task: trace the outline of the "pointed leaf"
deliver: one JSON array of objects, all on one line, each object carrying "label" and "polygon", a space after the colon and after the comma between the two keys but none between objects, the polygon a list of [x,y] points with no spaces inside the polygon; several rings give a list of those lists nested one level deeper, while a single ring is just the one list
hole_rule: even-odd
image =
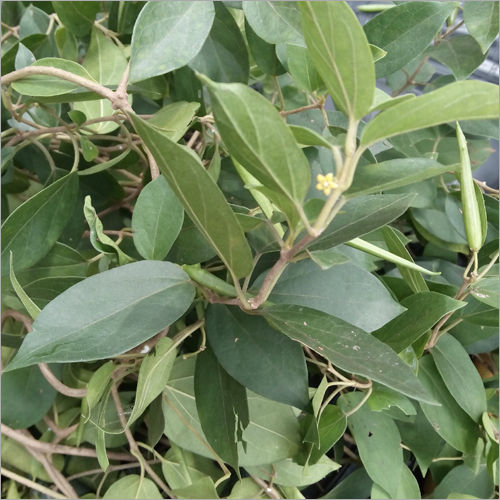
[{"label": "pointed leaf", "polygon": [[190,102],[180,101],[178,102],[170,103],[159,110],[150,118],[149,122],[162,130],[172,141],[176,142],[183,137],[200,106],[200,104],[196,102]]},{"label": "pointed leaf", "polygon": [[230,307],[220,304],[212,304],[207,311],[207,323],[206,328],[208,340],[219,362],[230,375],[243,385],[267,398],[286,403],[304,410],[309,407],[308,384],[306,364],[304,355],[300,346],[272,328],[260,317],[246,314],[236,307]]},{"label": "pointed leaf", "polygon": [[497,85],[474,80],[455,82],[411,100],[402,102],[384,111],[371,120],[363,130],[361,138],[361,145],[366,147],[382,139],[404,133],[445,123],[460,120],[498,118],[499,98]]},{"label": "pointed leaf", "polygon": [[184,210],[174,193],[163,176],[159,176],[147,185],[141,192],[135,205],[132,217],[133,240],[138,251],[145,259],[156,260],[163,260],[167,255],[182,228],[184,217]]},{"label": "pointed leaf", "polygon": [[493,42],[498,35],[499,27],[499,3],[496,1],[477,1],[473,2],[464,2],[464,18],[467,29],[471,35],[475,38],[482,48],[483,53],[486,53]]},{"label": "pointed leaf", "polygon": [[311,58],[328,89],[336,105],[349,116],[356,120],[367,114],[372,104],[375,85],[375,73],[373,60],[370,48],[364,32],[356,16],[346,2],[300,2],[305,39]]},{"label": "pointed leaf", "polygon": [[194,288],[187,275],[177,266],[168,262],[143,261],[112,269],[90,277],[65,291],[44,308],[33,324],[33,332],[27,336],[15,357],[8,366],[9,370],[42,362],[70,362],[103,359],[123,353],[150,338],[177,319],[187,310],[194,296]]},{"label": "pointed leaf", "polygon": [[[186,65],[196,56],[201,49],[210,31],[215,15],[214,7],[211,1],[171,1],[167,2],[148,2],[141,11],[135,23],[131,42],[130,75],[130,81],[135,82],[166,73]],[[189,37],[186,31],[189,26]]]},{"label": "pointed leaf", "polygon": [[161,171],[191,219],[217,252],[223,261],[236,277],[242,277],[250,272],[252,265],[252,255],[242,229],[220,190],[197,156],[190,150],[173,142],[164,134],[137,116],[132,114],[131,119],[139,134],[154,156]]},{"label": "pointed leaf", "polygon": [[322,312],[312,309],[290,305],[276,305],[264,308],[262,314],[272,325],[293,339],[307,346],[330,361],[334,365],[351,373],[362,375],[415,399],[435,404],[431,395],[418,381],[412,371],[397,355],[393,350],[368,333],[340,319]]},{"label": "pointed leaf", "polygon": [[34,264],[47,254],[60,236],[72,214],[78,191],[78,176],[74,173],[70,173],[48,186],[26,201],[10,214],[2,226],[2,276],[9,274],[9,253],[13,253],[13,267],[14,271],[22,270]]}]

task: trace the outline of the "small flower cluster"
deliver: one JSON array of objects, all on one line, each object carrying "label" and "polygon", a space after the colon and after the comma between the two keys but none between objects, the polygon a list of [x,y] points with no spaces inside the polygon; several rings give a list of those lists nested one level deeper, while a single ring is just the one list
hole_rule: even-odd
[{"label": "small flower cluster", "polygon": [[317,182],[316,189],[325,193],[325,195],[329,196],[332,190],[338,187],[338,185],[334,178],[333,173],[329,173],[325,175],[319,174],[317,176]]}]

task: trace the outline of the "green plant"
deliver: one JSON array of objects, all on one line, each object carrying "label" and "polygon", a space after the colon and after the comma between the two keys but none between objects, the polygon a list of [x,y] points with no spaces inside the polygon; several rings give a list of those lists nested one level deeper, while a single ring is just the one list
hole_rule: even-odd
[{"label": "green plant", "polygon": [[[468,78],[482,62],[498,31],[498,2],[399,2],[394,6],[365,6],[384,10],[363,27],[345,2],[131,2],[5,2],[2,7],[2,306],[2,425],[3,493],[8,499],[50,495],[55,498],[348,498],[493,497],[498,486],[497,328],[498,324],[498,191],[472,178],[472,171],[491,155],[490,139],[498,136],[498,86]],[[433,60],[448,66],[450,74],[433,79]],[[376,79],[384,77],[393,95],[375,88]],[[464,21],[469,34],[456,34]],[[336,111],[326,109],[330,95]]]}]

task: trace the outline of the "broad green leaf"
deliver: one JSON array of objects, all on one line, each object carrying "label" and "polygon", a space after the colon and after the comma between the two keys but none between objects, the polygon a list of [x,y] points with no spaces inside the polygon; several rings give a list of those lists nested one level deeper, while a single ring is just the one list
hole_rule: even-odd
[{"label": "broad green leaf", "polygon": [[331,490],[320,498],[335,499],[345,499],[350,498],[354,499],[369,498],[372,484],[373,484],[364,467],[359,467],[348,475]]},{"label": "broad green leaf", "polygon": [[176,142],[183,137],[200,106],[200,104],[196,102],[189,102],[181,101],[177,102],[171,103],[163,107],[158,111],[149,119],[149,123],[154,125],[162,130],[172,141]]},{"label": "broad green leaf", "polygon": [[294,226],[303,213],[301,205],[310,183],[310,169],[306,158],[298,146],[291,132],[274,106],[263,96],[254,90],[242,84],[219,84],[202,77],[202,81],[208,86],[211,98],[211,102],[216,123],[223,140],[231,155],[263,185],[259,189],[284,212]]},{"label": "broad green leaf", "polygon": [[211,1],[171,1],[167,2],[151,2],[146,4],[139,14],[135,23],[131,42],[130,73],[130,81],[135,82],[166,73],[186,65],[198,54],[209,34],[215,15],[214,5]]},{"label": "broad green leaf", "polygon": [[427,52],[430,57],[438,61],[446,66],[450,69],[457,80],[461,80],[466,78],[471,75],[474,71],[483,61],[485,57],[479,44],[471,35],[457,35],[442,41],[436,46],[431,47]]},{"label": "broad green leaf", "polygon": [[[389,226],[382,227],[383,238],[389,250],[403,258],[412,261],[414,261],[410,253],[406,248],[405,244],[401,239],[401,238],[395,230]],[[415,271],[402,266],[397,266],[398,269],[403,278],[414,293],[425,292],[429,290],[428,286],[425,281],[420,272]]]},{"label": "broad green leaf", "polygon": [[[17,92],[24,95],[38,97],[44,97],[57,96],[69,94],[76,94],[79,92],[84,91],[83,87],[71,82],[53,76],[45,75],[31,75],[12,83],[12,88]],[[56,58],[44,58],[36,61],[32,66],[41,66],[61,69],[70,72],[94,82],[95,81],[85,68],[75,62]],[[65,99],[69,99],[66,95]]]},{"label": "broad green leaf", "polygon": [[[400,445],[401,440],[397,426],[391,418],[383,413],[370,411],[366,403],[361,408],[347,418],[347,423],[357,446],[358,453],[367,472],[371,479],[389,493],[392,498],[398,498],[397,493],[403,472],[403,451]],[[361,400],[364,394],[356,393],[349,393],[341,396],[340,404],[344,412],[351,411]]]},{"label": "broad green leaf", "polygon": [[439,339],[436,345],[431,349],[431,353],[436,366],[447,388],[460,406],[474,421],[479,422],[483,414],[486,410],[486,400],[484,388],[482,380],[478,372],[467,353],[458,340],[449,334],[444,334]]},{"label": "broad green leaf", "polygon": [[309,406],[307,370],[304,355],[300,346],[272,328],[262,318],[242,312],[239,308],[213,303],[207,310],[206,328],[208,340],[219,362],[229,374],[241,384],[262,396],[306,410]]},{"label": "broad green leaf", "polygon": [[399,483],[395,494],[392,496],[380,486],[374,483],[372,487],[370,498],[373,499],[406,498],[419,499],[421,498],[419,485],[414,475],[405,463],[401,469],[401,474],[399,478]]},{"label": "broad green leaf", "polygon": [[58,50],[59,56],[63,59],[76,61],[78,58],[78,48],[77,41],[75,35],[71,32],[64,26],[59,26],[56,30],[54,34],[54,39]]},{"label": "broad green leaf", "polygon": [[[37,423],[48,412],[52,405],[57,394],[56,390],[47,382],[37,366],[30,366],[11,372],[2,374],[1,409],[1,422],[15,429],[28,428]],[[50,366],[53,372],[60,374],[58,367]]]},{"label": "broad green leaf", "polygon": [[237,443],[242,441],[242,433],[249,425],[249,412],[246,391],[245,387],[241,385],[224,370],[212,350],[209,348],[197,355],[194,378],[194,386],[196,406],[201,426],[208,441],[220,457],[236,469],[238,468],[238,452]]},{"label": "broad green leaf", "polygon": [[109,160],[102,163],[97,164],[84,170],[78,170],[78,175],[83,176],[92,175],[106,170],[121,162],[130,152],[132,150],[127,150],[119,155]]},{"label": "broad green leaf", "polygon": [[154,156],[161,171],[191,219],[216,251],[232,273],[237,277],[242,277],[250,272],[252,264],[252,257],[250,249],[243,232],[233,213],[225,199],[223,194],[201,163],[200,159],[190,150],[173,142],[164,134],[154,128],[136,115],[132,115],[131,119],[139,134]]},{"label": "broad green leaf", "polygon": [[262,489],[253,479],[249,477],[245,477],[235,483],[231,491],[231,494],[226,498],[231,500],[242,499],[266,499],[270,497],[265,494]]},{"label": "broad green leaf", "polygon": [[255,61],[261,70],[265,73],[275,76],[287,72],[281,64],[278,58],[277,58],[275,45],[268,43],[256,34],[248,23],[245,17],[245,34],[249,50]]},{"label": "broad green leaf", "polygon": [[375,64],[377,78],[389,75],[404,66],[424,51],[441,28],[445,20],[456,6],[456,2],[431,2],[416,1],[412,2],[404,2],[376,16],[364,25],[364,29],[369,42],[379,47],[387,52],[386,56]]},{"label": "broad green leaf", "polygon": [[375,193],[408,185],[436,176],[441,175],[453,169],[453,166],[447,165],[443,165],[434,160],[425,158],[401,158],[374,164],[365,165],[361,165],[357,167],[353,182],[346,194],[347,197],[351,197]]},{"label": "broad green leaf", "polygon": [[318,482],[333,471],[338,470],[341,466],[326,456],[322,456],[319,461],[312,465],[302,466],[294,462],[292,458],[262,467],[246,467],[245,469],[251,474],[262,479],[267,480],[274,475],[274,483],[279,485],[303,487]]},{"label": "broad green leaf", "polygon": [[293,43],[304,44],[301,26],[300,13],[295,2],[279,1],[260,1],[258,2],[242,2],[243,10],[245,14],[245,18],[252,29],[258,36],[270,44],[287,43]]},{"label": "broad green leaf", "polygon": [[104,395],[109,392],[111,380],[111,377],[115,369],[114,363],[110,360],[99,367],[92,375],[87,385],[87,391],[84,399],[85,405],[85,412],[82,405],[82,417],[86,423],[92,411],[97,405]]},{"label": "broad green leaf", "polygon": [[499,3],[496,1],[477,1],[473,2],[464,2],[464,18],[467,29],[480,45],[485,54],[493,42],[498,35],[499,27]]},{"label": "broad green leaf", "polygon": [[[95,27],[92,32],[90,44],[82,65],[97,82],[105,86],[118,85],[127,67],[128,62],[122,50],[116,45],[103,32]],[[88,120],[100,118],[112,115],[114,111],[109,100],[105,99],[75,102],[72,109],[83,112]],[[109,121],[89,125],[87,128],[96,134],[106,134],[118,128],[119,124],[114,121]]]},{"label": "broad green leaf", "polygon": [[96,15],[100,9],[100,4],[97,2],[75,1],[54,1],[52,4],[57,15],[63,25],[71,32],[78,37],[82,37],[90,33],[95,21]]},{"label": "broad green leaf", "polygon": [[189,64],[191,68],[206,75],[214,81],[223,82],[238,82],[247,83],[249,75],[249,68],[248,53],[241,33],[236,21],[222,2],[215,2],[215,18],[210,32],[201,50]]},{"label": "broad green leaf", "polygon": [[373,411],[380,411],[395,407],[399,408],[405,415],[416,415],[416,410],[414,405],[407,397],[388,388],[375,383],[373,387],[373,390],[367,402],[369,407]]},{"label": "broad green leaf", "polygon": [[397,355],[393,350],[368,333],[338,318],[313,309],[290,305],[276,305],[264,308],[262,314],[272,325],[293,339],[307,346],[330,361],[334,365],[350,373],[362,375],[415,399],[428,402],[430,406],[435,403],[431,395],[418,381],[410,368]]},{"label": "broad green leaf", "polygon": [[29,267],[34,264],[47,254],[60,236],[72,214],[78,190],[78,177],[76,173],[70,173],[53,183],[30,198],[12,212],[2,225],[2,276],[9,274],[9,253],[13,254],[13,268],[15,272]]},{"label": "broad green leaf", "polygon": [[313,130],[309,128],[295,125],[288,125],[298,144],[302,146],[322,146],[326,147],[330,149],[332,146],[325,138]]},{"label": "broad green leaf", "polygon": [[492,498],[494,491],[494,484],[485,465],[481,465],[477,474],[469,467],[464,464],[460,464],[449,471],[440,483],[435,489],[432,494],[433,498]]},{"label": "broad green leaf", "polygon": [[151,479],[134,474],[128,474],[111,484],[102,498],[105,499],[162,499],[163,497],[156,485]]},{"label": "broad green leaf", "polygon": [[[323,271],[314,263],[308,260],[290,264],[286,269],[275,286],[269,298],[270,302],[282,304],[293,304],[312,308],[337,317],[366,331],[374,331],[395,317],[402,313],[404,309],[395,301],[381,282],[367,271],[351,263],[340,264]],[[255,282],[254,290],[257,290],[264,276]]]},{"label": "broad green leaf", "polygon": [[300,2],[305,39],[312,60],[322,78],[336,105],[355,121],[361,118],[370,110],[373,99],[375,84],[375,73],[373,59],[369,45],[364,32],[356,16],[346,2]]},{"label": "broad green leaf", "polygon": [[15,69],[18,70],[30,65],[35,62],[36,59],[32,52],[23,44],[19,42],[19,46],[15,61]]},{"label": "broad green leaf", "polygon": [[495,308],[498,308],[499,300],[499,288],[498,277],[485,277],[478,282],[471,285],[470,289],[472,294],[477,300]]},{"label": "broad green leaf", "polygon": [[308,461],[309,464],[315,464],[324,454],[330,450],[333,446],[343,435],[345,431],[347,423],[346,418],[338,406],[329,404],[324,410],[321,415],[318,423],[319,443],[319,447],[314,446],[314,444],[311,444],[311,449]]},{"label": "broad green leaf", "polygon": [[50,18],[48,14],[39,8],[33,5],[29,5],[24,12],[19,22],[19,36],[21,39],[33,34],[46,33],[50,22]]},{"label": "broad green leaf", "polygon": [[[274,463],[293,456],[298,452],[301,439],[299,431],[299,424],[292,407],[266,399],[247,390],[250,423],[243,433],[243,439],[246,443],[246,452],[243,448],[242,443],[238,443],[238,455],[240,467]],[[199,421],[194,395],[193,379],[194,365],[194,359],[178,360],[174,367],[168,384],[164,393],[163,406],[165,421],[165,433],[168,439],[183,448],[199,455],[213,459],[213,455],[207,447],[206,440]]]},{"label": "broad green leaf", "polygon": [[103,359],[123,353],[150,338],[180,317],[189,307],[194,296],[194,288],[186,274],[177,266],[168,262],[142,261],[106,271],[88,278],[64,292],[43,309],[33,324],[33,332],[27,336],[15,357],[8,366],[9,370],[42,362],[71,362]]},{"label": "broad green leaf", "polygon": [[449,444],[454,448],[465,453],[472,449],[478,437],[478,427],[474,422],[460,407],[448,390],[431,356],[424,356],[420,361],[418,377],[423,385],[432,395],[434,399],[440,403],[440,406],[431,406],[426,403],[420,402],[421,407],[425,415],[437,433]]},{"label": "broad green leaf", "polygon": [[332,249],[311,251],[308,251],[310,257],[312,261],[316,263],[322,270],[326,270],[336,265],[343,264],[351,260],[345,255],[333,247]]},{"label": "broad green leaf", "polygon": [[314,92],[324,85],[312,61],[307,48],[297,45],[290,45],[292,44],[286,46],[286,53],[289,72],[299,87],[308,92]]},{"label": "broad green leaf", "polygon": [[328,249],[357,237],[362,236],[391,222],[405,212],[409,206],[414,196],[413,194],[403,194],[401,195],[376,195],[360,196],[348,201],[342,208],[335,218],[325,230],[309,247],[311,250]]},{"label": "broad green leaf", "polygon": [[465,306],[466,303],[436,292],[424,291],[409,296],[401,301],[401,305],[408,309],[391,321],[372,333],[377,338],[388,345],[398,353],[402,351],[407,347],[411,345],[423,335],[431,328],[446,314],[452,312]]},{"label": "broad green leaf", "polygon": [[382,111],[390,107],[403,101],[408,100],[415,98],[415,94],[404,94],[393,98],[388,94],[380,89],[379,90],[376,86],[375,90],[373,102],[371,107],[370,112],[377,111]]},{"label": "broad green leaf", "polygon": [[133,410],[126,425],[129,426],[138,418],[139,418],[152,401],[162,392],[166,385],[177,354],[175,346],[170,338],[166,337],[161,339],[154,347],[152,352],[147,355],[143,360],[140,367],[135,401]]},{"label": "broad green leaf", "polygon": [[464,120],[497,118],[499,105],[498,86],[493,84],[475,80],[455,82],[416,98],[393,106],[378,115],[365,126],[361,138],[361,145],[366,147],[382,139],[411,131],[459,120]]},{"label": "broad green leaf", "polygon": [[138,251],[144,259],[155,260],[163,260],[170,250],[182,227],[184,216],[184,210],[174,193],[163,176],[159,176],[151,182],[141,191],[134,208],[132,219],[133,240]]},{"label": "broad green leaf", "polygon": [[84,214],[90,230],[90,240],[93,247],[99,252],[100,252],[118,256],[118,261],[120,265],[129,263],[134,260],[123,252],[113,239],[104,233],[103,225],[97,214],[95,209],[92,205],[91,197],[86,195],[84,205]]}]

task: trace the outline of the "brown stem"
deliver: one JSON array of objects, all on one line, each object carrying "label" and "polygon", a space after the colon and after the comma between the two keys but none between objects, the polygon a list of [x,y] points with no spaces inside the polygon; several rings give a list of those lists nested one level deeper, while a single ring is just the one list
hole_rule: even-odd
[{"label": "brown stem", "polygon": [[155,160],[151,152],[147,146],[143,145],[144,148],[148,159],[151,175],[152,181],[160,175],[159,169]]},{"label": "brown stem", "polygon": [[306,111],[312,109],[319,109],[322,107],[322,103],[318,102],[310,105],[306,105],[292,110],[282,111],[280,113],[282,117],[286,116],[304,111]]},{"label": "brown stem", "polygon": [[47,381],[55,390],[64,395],[69,397],[78,398],[82,398],[86,396],[87,392],[85,388],[80,389],[74,388],[67,386],[63,383],[55,376],[46,363],[39,363],[38,365],[43,375]]},{"label": "brown stem", "polygon": [[410,86],[416,84],[415,79],[418,74],[422,69],[427,61],[428,61],[429,57],[424,57],[418,66],[412,74],[408,76],[406,81],[402,87],[396,91],[392,93],[392,97],[396,97],[398,96],[405,90]]}]

